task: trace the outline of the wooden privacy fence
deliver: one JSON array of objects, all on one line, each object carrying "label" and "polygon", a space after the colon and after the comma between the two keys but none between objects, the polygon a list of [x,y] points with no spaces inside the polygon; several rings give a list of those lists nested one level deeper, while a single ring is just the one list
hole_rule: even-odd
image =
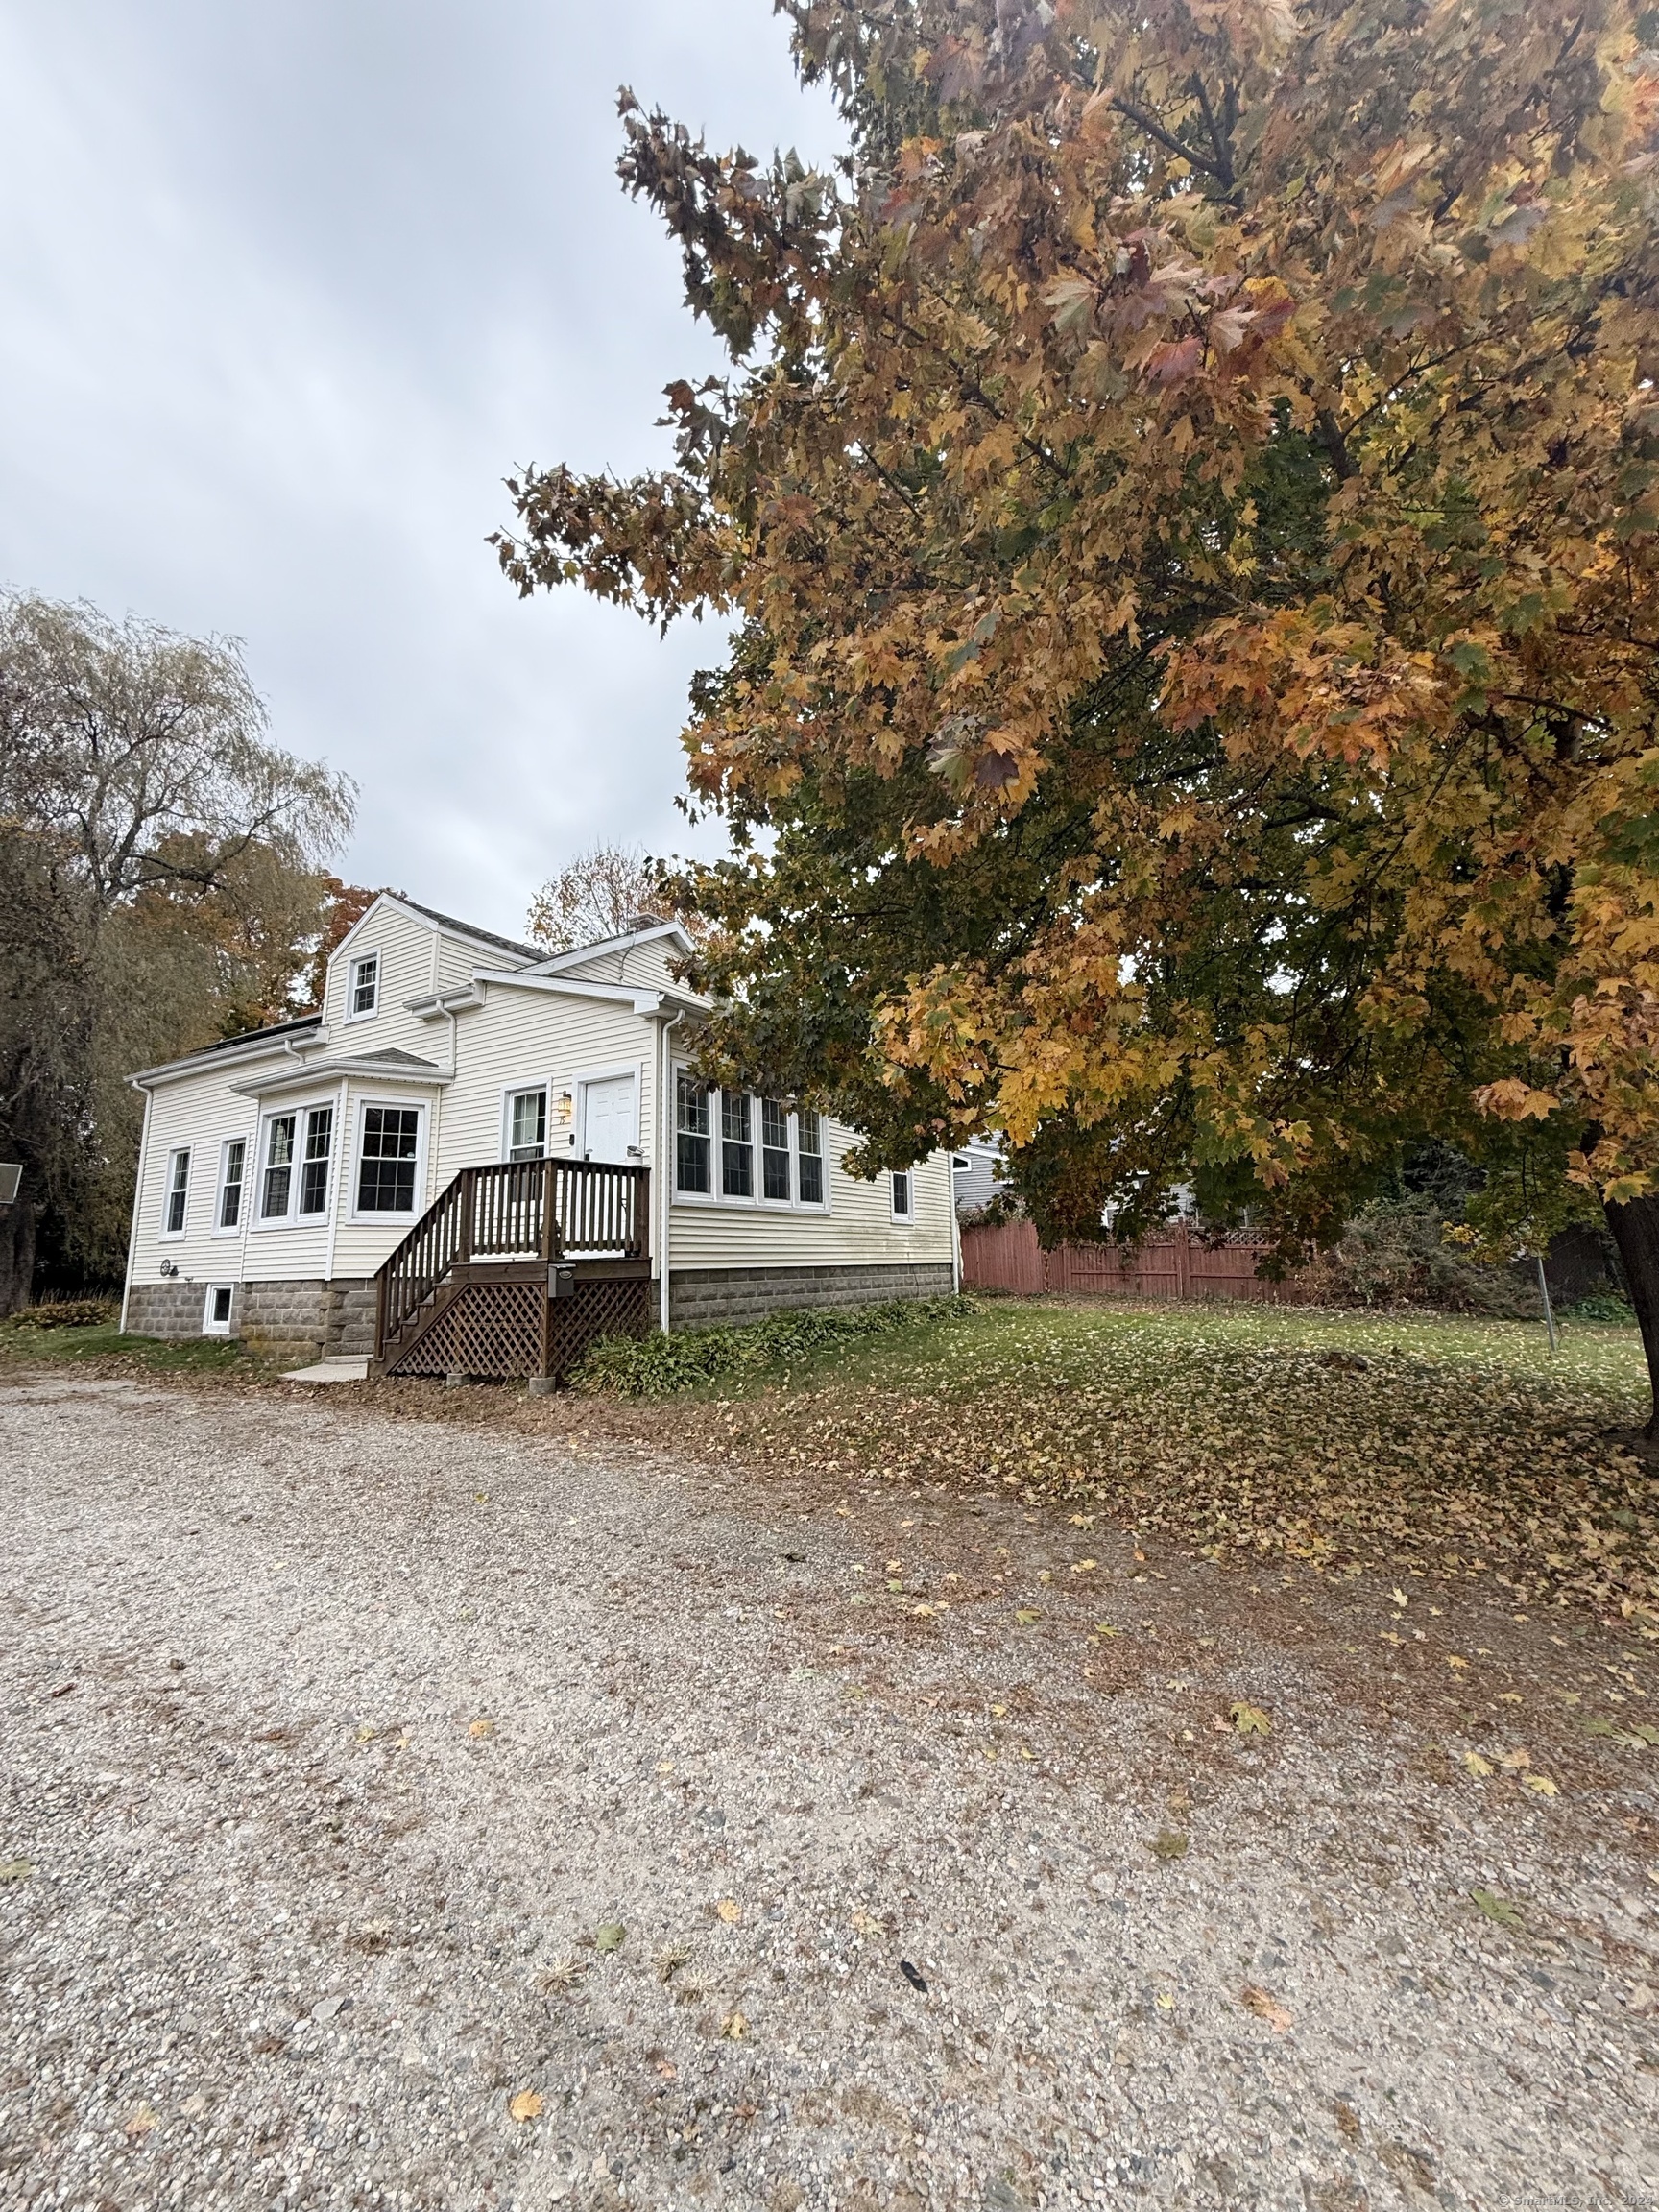
[{"label": "wooden privacy fence", "polygon": [[1250,1239],[1209,1244],[1178,1223],[1169,1236],[1128,1250],[1106,1244],[1067,1243],[1045,1253],[1029,1220],[999,1225],[964,1228],[961,1234],[963,1287],[1028,1294],[1050,1293],[1152,1299],[1237,1299],[1290,1304],[1309,1302],[1313,1293],[1295,1281],[1274,1282],[1257,1275],[1257,1262],[1268,1247]]}]

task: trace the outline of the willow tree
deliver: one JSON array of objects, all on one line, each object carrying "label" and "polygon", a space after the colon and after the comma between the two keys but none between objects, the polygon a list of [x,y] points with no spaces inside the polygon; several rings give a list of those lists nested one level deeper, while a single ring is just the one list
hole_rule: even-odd
[{"label": "willow tree", "polygon": [[801,73],[834,85],[853,151],[832,176],[710,150],[624,95],[623,181],[658,208],[684,250],[686,297],[731,349],[727,379],[668,388],[678,465],[629,483],[552,469],[518,479],[501,559],[519,589],[571,580],[657,619],[708,609],[734,624],[727,664],[698,681],[685,740],[693,794],[731,818],[739,856],[695,885],[722,927],[698,966],[731,1006],[712,1042],[724,1066],[836,1102],[865,1128],[868,1167],[979,1127],[1006,1128],[1019,1179],[1046,1234],[1087,1228],[1115,1196],[1134,1228],[1194,1176],[1214,1213],[1250,1201],[1291,1247],[1324,1229],[1408,1139],[1449,1136],[1486,1160],[1491,1230],[1535,1243],[1573,1203],[1604,1205],[1659,1366],[1659,610],[1654,212],[1659,23],[1614,0],[803,0],[791,9]]}]

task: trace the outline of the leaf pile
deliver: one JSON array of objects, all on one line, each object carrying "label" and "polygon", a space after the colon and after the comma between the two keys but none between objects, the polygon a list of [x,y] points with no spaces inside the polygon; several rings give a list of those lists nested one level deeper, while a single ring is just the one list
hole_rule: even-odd
[{"label": "leaf pile", "polygon": [[[1493,1576],[1520,1602],[1567,1602],[1659,1620],[1659,1503],[1650,1476],[1601,1432],[1644,1410],[1639,1352],[1612,1332],[1576,1332],[1552,1368],[1527,1331],[1503,1323],[1379,1322],[1267,1313],[1262,1310],[1089,1310],[1008,1304],[916,1345],[869,1380],[686,1408],[687,1424],[716,1450],[761,1464],[905,1484],[1002,1485],[1026,1500],[1110,1509],[1140,1532],[1158,1532],[1240,1565],[1297,1562],[1331,1572],[1410,1567],[1440,1577]],[[1363,1358],[1333,1363],[1333,1344],[1363,1348]]]}]

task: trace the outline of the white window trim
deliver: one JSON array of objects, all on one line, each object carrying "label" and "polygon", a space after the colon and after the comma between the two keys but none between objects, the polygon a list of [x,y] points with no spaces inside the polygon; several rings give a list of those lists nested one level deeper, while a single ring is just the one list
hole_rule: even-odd
[{"label": "white window trim", "polygon": [[544,1098],[544,1126],[543,1158],[553,1151],[552,1105],[555,1086],[547,1079],[534,1077],[504,1086],[501,1094],[499,1159],[503,1164],[510,1163],[512,1154],[512,1110],[515,1099],[527,1094],[540,1091]]},{"label": "white window trim", "polygon": [[[346,966],[343,1021],[347,1022],[362,1022],[374,1018],[379,1011],[379,999],[384,981],[384,954],[378,946],[371,945],[352,950]],[[375,998],[373,1006],[362,1011],[354,1010],[355,977],[358,967],[371,959],[375,961]]]},{"label": "white window trim", "polygon": [[[195,1147],[189,1143],[170,1146],[166,1154],[157,1237],[159,1241],[176,1242],[186,1238],[189,1232],[188,1222]],[[174,1163],[181,1157],[185,1160],[184,1200],[180,1225],[177,1230],[169,1228],[168,1221],[174,1190]]]},{"label": "white window trim", "polygon": [[[426,1190],[427,1154],[431,1116],[427,1099],[393,1094],[358,1094],[350,1156],[348,1215],[352,1224],[369,1226],[408,1225],[419,1219],[427,1205]],[[366,1116],[370,1108],[390,1108],[414,1111],[418,1116],[413,1202],[408,1213],[380,1210],[359,1211],[358,1202]]]},{"label": "white window trim", "polygon": [[[254,1141],[252,1185],[252,1213],[248,1213],[251,1182],[244,1180],[244,1211],[252,1234],[279,1233],[292,1230],[310,1230],[325,1226],[332,1220],[338,1154],[341,1138],[341,1117],[337,1094],[333,1091],[294,1103],[284,1102],[261,1115]],[[324,1209],[301,1214],[298,1210],[303,1166],[307,1115],[325,1107],[332,1110],[329,1166]],[[273,1122],[291,1115],[295,1118],[295,1150],[291,1166],[288,1211],[283,1214],[266,1216],[262,1209],[269,1128]]]},{"label": "white window trim", "polygon": [[[234,1331],[234,1284],[210,1283],[205,1286],[201,1334],[207,1336],[229,1337]],[[230,1309],[224,1323],[215,1321],[212,1310],[215,1295],[222,1290],[228,1290],[230,1294]]]},{"label": "white window trim", "polygon": [[[895,1225],[910,1227],[915,1225],[917,1214],[916,1170],[914,1166],[904,1170],[888,1172],[890,1217]],[[896,1178],[899,1173],[905,1175],[909,1198],[908,1209],[902,1213],[897,1205]]]},{"label": "white window trim", "polygon": [[[253,1189],[250,1174],[257,1149],[258,1131],[256,1127],[252,1135],[242,1133],[221,1141],[218,1175],[215,1184],[211,1233],[214,1238],[227,1240],[239,1238],[246,1233],[251,1196]],[[223,1201],[226,1185],[228,1150],[237,1142],[245,1146],[238,1222],[229,1226],[222,1225]]]},{"label": "white window trim", "polygon": [[680,1077],[691,1073],[683,1062],[670,1067],[667,1108],[669,1126],[668,1169],[673,1180],[672,1204],[693,1208],[713,1207],[777,1214],[802,1214],[817,1219],[830,1214],[830,1117],[818,1115],[824,1191],[822,1201],[806,1201],[800,1198],[800,1114],[794,1109],[786,1115],[790,1159],[791,1194],[787,1200],[762,1196],[761,1096],[748,1093],[751,1108],[751,1143],[754,1189],[749,1196],[729,1195],[720,1188],[724,1093],[717,1087],[710,1088],[710,1178],[713,1188],[708,1192],[685,1191],[678,1186],[678,1094]]},{"label": "white window trim", "polygon": [[641,1062],[633,1061],[607,1066],[578,1070],[565,1086],[573,1093],[574,1108],[571,1134],[574,1140],[573,1154],[577,1160],[586,1159],[588,1150],[587,1125],[588,1091],[592,1085],[628,1078],[633,1082],[635,1134],[631,1158],[626,1165],[641,1165],[644,1160],[640,1133],[641,1108],[643,1086]]}]

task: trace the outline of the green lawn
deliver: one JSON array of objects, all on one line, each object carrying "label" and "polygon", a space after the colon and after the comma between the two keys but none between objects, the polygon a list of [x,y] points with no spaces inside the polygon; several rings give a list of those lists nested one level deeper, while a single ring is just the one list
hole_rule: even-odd
[{"label": "green lawn", "polygon": [[114,1321],[95,1327],[40,1329],[15,1323],[0,1324],[0,1363],[17,1366],[47,1364],[78,1365],[117,1359],[126,1367],[146,1371],[217,1375],[234,1372],[252,1376],[262,1371],[260,1362],[238,1344],[222,1338],[203,1337],[175,1342],[122,1333]]}]

